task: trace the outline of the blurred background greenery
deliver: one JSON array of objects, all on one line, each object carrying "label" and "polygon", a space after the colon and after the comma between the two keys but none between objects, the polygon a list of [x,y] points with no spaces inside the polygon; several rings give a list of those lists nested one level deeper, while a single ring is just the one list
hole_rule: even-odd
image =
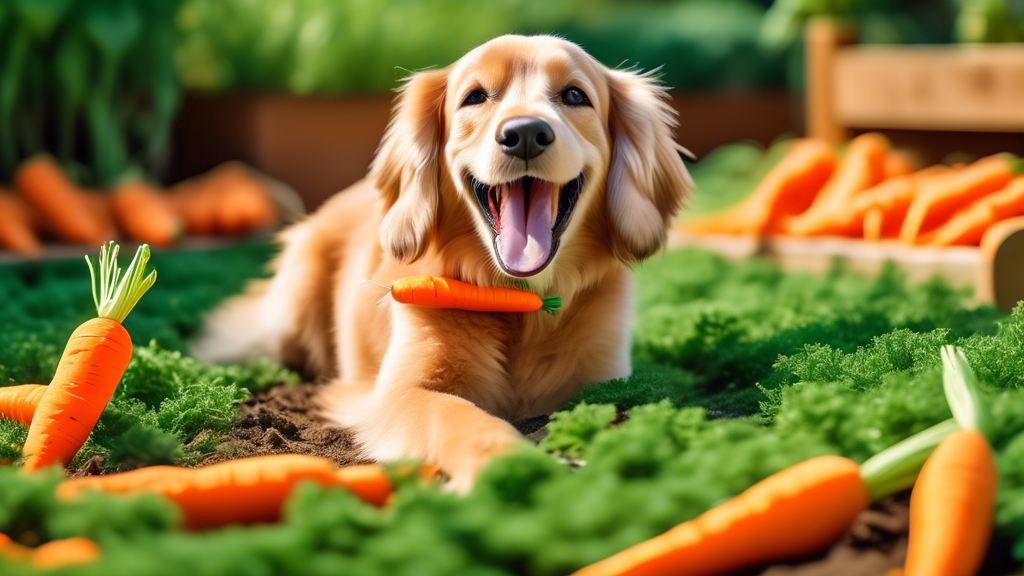
[{"label": "blurred background greenery", "polygon": [[55,155],[80,184],[107,185],[131,169],[151,173],[165,158],[169,134],[184,91],[267,91],[280,93],[330,95],[388,92],[411,71],[448,64],[479,43],[507,32],[559,34],[578,43],[608,66],[661,67],[663,82],[679,91],[798,89],[802,81],[801,33],[808,17],[827,14],[858,26],[862,42],[889,43],[1008,42],[1024,39],[1024,0],[491,0],[474,2],[453,0],[7,0],[0,2],[0,180],[9,179],[20,160],[44,150]]}]

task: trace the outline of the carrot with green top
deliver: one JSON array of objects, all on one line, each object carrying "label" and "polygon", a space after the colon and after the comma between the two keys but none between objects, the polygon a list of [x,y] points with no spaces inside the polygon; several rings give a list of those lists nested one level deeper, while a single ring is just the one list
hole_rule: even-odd
[{"label": "carrot with green top", "polygon": [[20,385],[0,388],[0,418],[5,418],[17,421],[26,426],[30,425],[37,407],[48,387],[44,385],[32,384]]},{"label": "carrot with green top", "polygon": [[57,463],[67,465],[85,442],[119,382],[131,357],[132,342],[122,323],[141,297],[155,283],[156,271],[144,275],[150,254],[148,245],[141,246],[123,276],[117,263],[118,245],[111,242],[102,248],[96,267],[86,256],[93,284],[93,296],[98,315],[78,327],[69,339],[54,376],[34,413],[23,450],[26,457],[25,468],[32,471]]},{"label": "carrot with green top", "polygon": [[483,287],[438,276],[417,276],[397,280],[390,286],[370,281],[390,290],[392,297],[398,302],[436,308],[458,309],[485,312],[529,312],[539,310],[554,314],[561,306],[561,299],[557,297],[542,298],[531,292],[509,288]]},{"label": "carrot with green top", "polygon": [[943,440],[924,466],[911,494],[909,540],[904,576],[970,576],[977,573],[986,555],[993,522],[994,504],[997,487],[997,469],[986,435],[991,428],[991,419],[977,387],[976,377],[961,350],[947,345],[942,351],[944,367],[944,384],[954,416],[962,428]]},{"label": "carrot with green top", "polygon": [[68,501],[87,489],[115,493],[152,492],[173,501],[181,509],[185,528],[196,529],[240,523],[273,522],[279,518],[284,503],[297,483],[310,480],[321,485],[346,487],[362,500],[376,506],[383,506],[391,493],[391,484],[383,469],[376,465],[363,465],[338,468],[329,460],[313,456],[293,454],[283,454],[228,461],[200,468],[179,468],[168,466],[155,466],[112,475],[75,478],[64,481],[57,489],[57,497]]},{"label": "carrot with green top", "polygon": [[724,574],[770,562],[807,556],[821,551],[849,529],[857,517],[871,502],[910,487],[925,460],[940,442],[959,427],[954,420],[950,420],[932,427],[879,453],[861,465],[840,456],[821,456],[790,467],[756,484],[735,498],[658,536],[576,572],[574,576],[711,576]]}]

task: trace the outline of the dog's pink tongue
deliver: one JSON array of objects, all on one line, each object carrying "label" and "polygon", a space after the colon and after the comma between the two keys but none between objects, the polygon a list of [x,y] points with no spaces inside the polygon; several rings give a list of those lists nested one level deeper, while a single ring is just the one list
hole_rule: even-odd
[{"label": "dog's pink tongue", "polygon": [[551,183],[539,180],[533,180],[530,192],[530,207],[525,206],[525,197],[522,179],[514,183],[505,185],[502,191],[507,194],[501,207],[500,222],[500,230],[497,241],[499,256],[506,267],[512,271],[525,274],[535,271],[545,263],[550,253],[552,238],[551,198],[554,187]]}]

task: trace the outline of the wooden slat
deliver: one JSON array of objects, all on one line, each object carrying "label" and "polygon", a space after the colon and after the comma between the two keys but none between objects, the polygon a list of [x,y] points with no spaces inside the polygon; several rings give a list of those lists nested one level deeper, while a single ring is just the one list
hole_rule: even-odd
[{"label": "wooden slat", "polygon": [[669,245],[674,248],[691,247],[711,250],[730,260],[737,260],[757,255],[775,262],[784,270],[823,273],[829,269],[834,258],[840,257],[852,271],[875,276],[889,262],[894,263],[913,282],[921,282],[937,276],[958,287],[971,287],[974,291],[974,301],[994,304],[1008,312],[1024,296],[1024,243],[1024,216],[998,223],[986,235],[982,247],[927,247],[909,246],[894,242],[869,242],[857,239],[828,237],[817,238],[692,235],[677,229],[670,232]]},{"label": "wooden slat", "polygon": [[849,127],[1010,132],[1024,131],[1024,43],[982,46],[926,46],[916,47],[864,46],[839,48],[833,65],[834,105],[838,122]]}]

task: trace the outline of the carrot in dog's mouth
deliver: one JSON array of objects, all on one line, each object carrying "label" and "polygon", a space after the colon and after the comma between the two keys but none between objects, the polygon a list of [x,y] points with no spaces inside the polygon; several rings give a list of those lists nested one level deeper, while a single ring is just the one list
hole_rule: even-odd
[{"label": "carrot in dog's mouth", "polygon": [[485,184],[470,176],[471,183],[484,217],[490,226],[494,239],[494,248],[503,269],[513,276],[529,276],[540,272],[550,261],[557,250],[560,236],[567,226],[580,194],[584,177],[581,175],[560,187],[554,183],[528,176],[506,183],[494,185]]}]

